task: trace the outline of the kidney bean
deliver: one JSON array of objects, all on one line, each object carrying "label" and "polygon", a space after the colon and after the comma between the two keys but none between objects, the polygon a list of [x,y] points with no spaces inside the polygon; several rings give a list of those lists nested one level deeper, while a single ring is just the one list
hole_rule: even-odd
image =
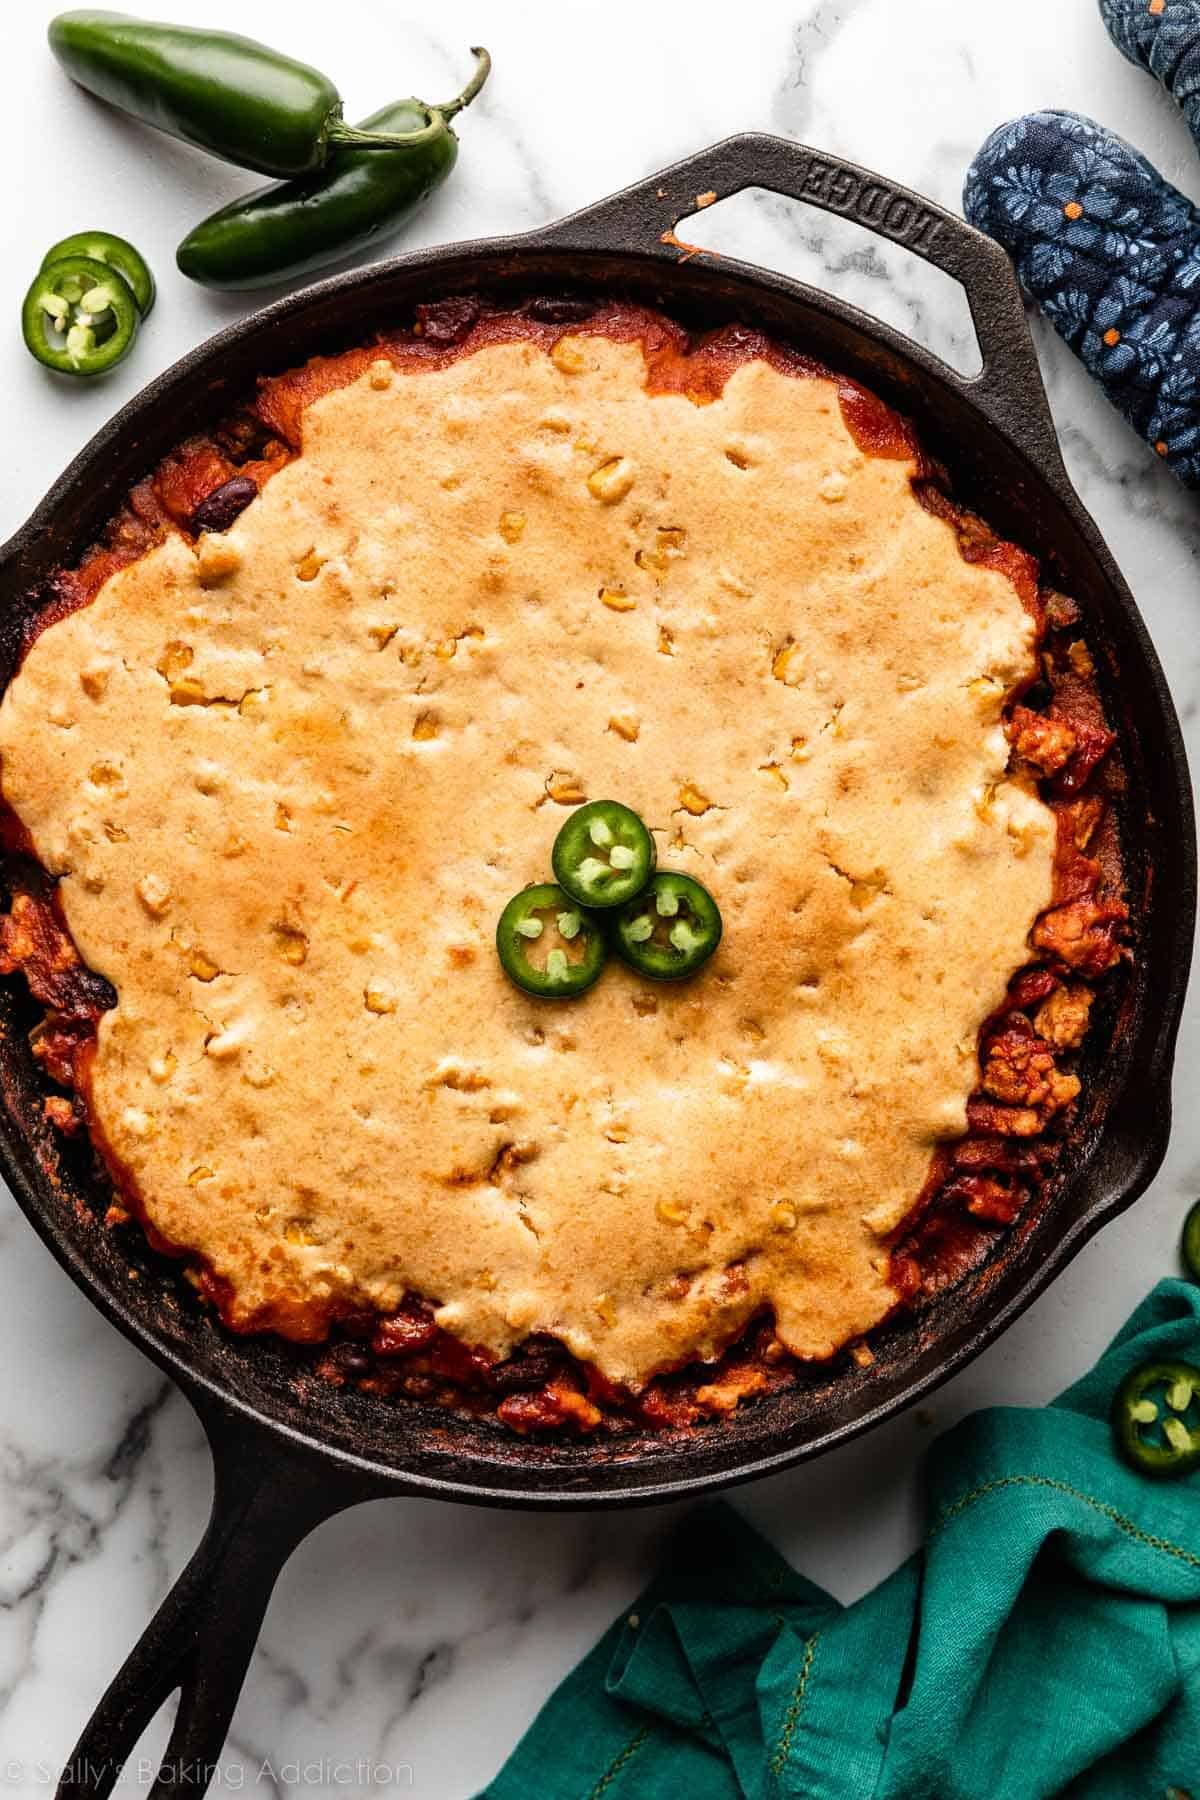
[{"label": "kidney bean", "polygon": [[440,347],[457,345],[467,336],[479,318],[481,311],[480,301],[472,296],[459,296],[417,306],[416,313],[421,335],[426,343]]},{"label": "kidney bean", "polygon": [[190,522],[192,533],[227,531],[257,494],[259,489],[253,479],[245,476],[235,476],[211,492],[193,511]]},{"label": "kidney bean", "polygon": [[376,1356],[404,1356],[426,1347],[438,1337],[438,1330],[431,1315],[419,1308],[403,1307],[394,1314],[379,1321],[371,1341],[371,1348]]},{"label": "kidney bean", "polygon": [[529,303],[528,312],[529,316],[542,322],[557,324],[577,322],[594,315],[596,308],[595,302],[582,296],[537,296]]},{"label": "kidney bean", "polygon": [[516,1393],[540,1388],[563,1371],[564,1361],[562,1356],[542,1349],[511,1358],[488,1369],[485,1378],[490,1388],[499,1393]]}]

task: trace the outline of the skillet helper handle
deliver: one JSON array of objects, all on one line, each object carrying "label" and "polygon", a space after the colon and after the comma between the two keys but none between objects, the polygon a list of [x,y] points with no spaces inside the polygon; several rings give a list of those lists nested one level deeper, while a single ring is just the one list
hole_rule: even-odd
[{"label": "skillet helper handle", "polygon": [[717,201],[749,188],[761,188],[849,219],[906,248],[960,282],[965,292],[982,357],[981,374],[971,380],[946,367],[945,376],[1019,445],[1059,462],[1058,446],[1017,277],[1009,257],[996,242],[924,196],[833,155],[769,133],[734,135],[556,224],[541,236],[553,243],[588,249],[647,249],[668,259],[717,258],[716,253],[688,245],[676,232],[681,222]]},{"label": "skillet helper handle", "polygon": [[202,1795],[218,1771],[221,1752],[275,1582],[293,1549],[319,1522],[361,1497],[300,1456],[280,1449],[277,1441],[224,1415],[203,1416],[215,1458],[215,1491],[209,1523],[198,1548],[98,1704],[62,1773],[58,1800],[105,1800],[148,1725],[176,1688],[181,1696],[168,1746],[148,1794],[150,1800]]}]

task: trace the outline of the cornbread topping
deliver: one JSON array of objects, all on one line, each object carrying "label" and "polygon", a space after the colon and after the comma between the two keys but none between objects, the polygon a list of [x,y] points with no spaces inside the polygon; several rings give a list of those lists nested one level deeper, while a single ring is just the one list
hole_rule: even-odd
[{"label": "cornbread topping", "polygon": [[[825,1358],[897,1304],[888,1240],[923,1188],[936,1145],[963,1132],[980,1075],[976,1042],[1053,898],[1055,820],[1027,769],[1011,771],[1001,708],[1035,668],[1036,621],[1004,569],[964,559],[953,526],[913,497],[914,456],[863,450],[836,380],[747,354],[714,392],[654,388],[642,340],[577,329],[393,370],[384,356],[304,408],[302,446],[225,533],[169,534],[36,639],[0,707],[4,794],[57,883],[62,917],[86,966],[113,984],[86,1081],[91,1128],[159,1238],[200,1258],[229,1324],[315,1338],[339,1312],[396,1310],[408,1292],[430,1297],[440,1326],[498,1356],[544,1332],[621,1384],[719,1350],[767,1306],[788,1351]],[[544,871],[566,808],[615,793],[637,808],[670,866],[704,881],[726,928],[718,954],[695,981],[653,991],[620,963],[579,1000],[551,1007],[512,988],[489,946],[506,899]]]}]

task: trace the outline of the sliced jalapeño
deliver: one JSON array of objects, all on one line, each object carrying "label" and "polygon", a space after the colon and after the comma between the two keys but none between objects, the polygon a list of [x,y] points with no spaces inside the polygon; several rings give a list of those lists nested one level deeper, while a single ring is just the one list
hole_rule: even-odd
[{"label": "sliced jalape\u00f1o", "polygon": [[583,805],[566,821],[556,838],[552,853],[552,868],[559,885],[580,905],[595,908],[616,907],[635,897],[643,889],[654,871],[656,854],[653,838],[641,818],[633,810],[613,800],[597,800]]},{"label": "sliced jalape\u00f1o", "polygon": [[496,931],[496,947],[502,967],[513,982],[530,995],[549,999],[572,998],[586,991],[599,977],[607,956],[606,938],[598,922],[557,884],[545,883],[527,887],[510,900],[501,914]]},{"label": "sliced jalape\u00f1o", "polygon": [[722,920],[717,904],[706,888],[687,874],[662,869],[652,877],[647,887],[616,914],[613,936],[618,954],[639,973],[656,980],[677,980],[691,975],[712,957],[722,937]]},{"label": "sliced jalape\u00f1o", "polygon": [[1200,1367],[1172,1358],[1156,1358],[1135,1368],[1118,1387],[1113,1401],[1112,1422],[1117,1444],[1126,1461],[1145,1475],[1163,1478],[1178,1477],[1200,1466]]},{"label": "sliced jalape\u00f1o", "polygon": [[127,240],[113,233],[96,230],[78,232],[60,240],[47,251],[41,265],[43,270],[58,262],[83,257],[115,269],[122,277],[134,295],[140,315],[144,318],[150,312],[155,296],[155,283],[150,268],[138,250]]},{"label": "sliced jalape\u00f1o", "polygon": [[56,371],[79,376],[94,376],[105,372],[120,362],[132,347],[139,325],[139,312],[133,292],[114,267],[76,255],[41,269],[27,293],[22,310],[22,329],[26,346],[39,362]]}]

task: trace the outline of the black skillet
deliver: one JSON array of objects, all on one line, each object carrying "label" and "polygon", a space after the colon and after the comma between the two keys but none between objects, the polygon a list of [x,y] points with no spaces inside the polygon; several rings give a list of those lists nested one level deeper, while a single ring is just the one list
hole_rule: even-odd
[{"label": "black skillet", "polygon": [[[925,1393],[975,1356],[1026,1307],[1098,1227],[1141,1194],[1161,1163],[1168,1135],[1170,1065],[1189,964],[1197,864],[1183,741],[1161,669],[1131,595],[1064,471],[1015,280],[1004,253],[956,217],[874,175],[781,138],[734,137],[539,233],[427,251],[322,282],[219,334],[149,386],[91,442],[0,556],[0,680],[12,675],[20,630],[54,566],[73,562],[133,486],[181,437],[226,413],[258,376],[412,318],[413,304],[466,290],[497,298],[565,290],[634,296],[702,329],[731,319],[762,328],[862,380],[914,419],[929,448],[952,469],[956,495],[1042,559],[1050,579],[1081,602],[1107,706],[1122,735],[1129,785],[1122,818],[1137,928],[1137,959],[1109,1009],[1063,1181],[1029,1228],[1012,1234],[984,1272],[880,1335],[873,1369],[815,1370],[810,1384],[751,1407],[683,1442],[533,1445],[434,1409],[369,1400],[314,1380],[286,1345],[233,1338],[196,1307],[172,1266],[106,1232],[102,1184],[60,1152],[40,1120],[40,1082],[24,1041],[31,1014],[18,982],[0,983],[0,1166],[33,1226],[94,1303],[180,1385],[203,1421],[217,1467],[212,1517],[201,1545],[87,1724],[60,1792],[103,1796],[159,1705],[178,1687],[181,1705],[153,1796],[203,1789],[196,1771],[217,1761],[274,1581],[292,1549],[319,1521],[359,1501],[391,1494],[548,1509],[670,1500],[783,1469],[843,1442]],[[760,186],[856,220],[936,264],[964,286],[983,355],[982,374],[968,381],[903,336],[817,289],[711,254],[687,256],[671,233],[704,194],[724,195]]]}]

